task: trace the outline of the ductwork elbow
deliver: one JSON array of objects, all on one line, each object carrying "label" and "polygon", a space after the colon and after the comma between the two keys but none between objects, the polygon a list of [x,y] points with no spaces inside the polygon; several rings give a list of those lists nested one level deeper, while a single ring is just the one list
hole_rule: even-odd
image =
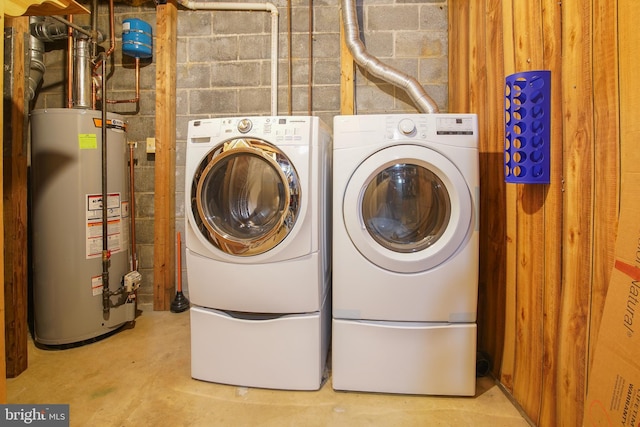
[{"label": "ductwork elbow", "polygon": [[372,75],[406,91],[418,109],[423,113],[437,113],[438,109],[437,105],[416,79],[389,66],[383,63],[377,58],[369,54],[364,44],[360,38],[360,32],[357,17],[356,0],[341,0],[342,13],[345,38],[345,42],[356,63]]}]

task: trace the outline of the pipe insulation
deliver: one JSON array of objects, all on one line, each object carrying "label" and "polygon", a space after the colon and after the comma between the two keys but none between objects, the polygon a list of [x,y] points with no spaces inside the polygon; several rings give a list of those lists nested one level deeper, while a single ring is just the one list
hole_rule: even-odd
[{"label": "pipe insulation", "polygon": [[437,105],[416,79],[391,67],[383,63],[377,58],[371,55],[360,38],[360,32],[357,15],[356,0],[341,0],[341,4],[345,37],[345,41],[356,63],[362,67],[368,72],[374,76],[405,90],[422,113],[438,113],[438,109]]},{"label": "pipe insulation", "polygon": [[178,0],[179,4],[191,10],[224,11],[263,11],[270,12],[272,24],[271,25],[271,114],[277,117],[278,96],[277,92],[278,86],[278,28],[278,19],[279,15],[277,7],[271,3],[243,3],[221,2],[196,2],[188,0]]}]

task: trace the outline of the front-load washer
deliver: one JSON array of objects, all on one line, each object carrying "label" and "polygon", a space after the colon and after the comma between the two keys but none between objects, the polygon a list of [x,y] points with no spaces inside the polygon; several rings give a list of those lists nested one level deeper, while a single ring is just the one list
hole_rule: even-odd
[{"label": "front-load washer", "polygon": [[185,240],[188,287],[191,304],[192,377],[209,381],[256,387],[294,389],[316,389],[320,386],[329,344],[330,314],[330,209],[331,134],[318,117],[265,117],[217,118],[189,121],[186,153],[185,212],[186,220]]},{"label": "front-load washer", "polygon": [[470,114],[341,115],[334,118],[333,162],[333,279],[332,380],[334,389],[415,394],[474,395],[475,391],[476,322],[478,278],[478,136],[476,115]]}]

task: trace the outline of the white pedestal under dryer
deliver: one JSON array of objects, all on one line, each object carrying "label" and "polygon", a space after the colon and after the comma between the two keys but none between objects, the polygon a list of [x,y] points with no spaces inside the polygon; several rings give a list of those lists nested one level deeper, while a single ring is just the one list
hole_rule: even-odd
[{"label": "white pedestal under dryer", "polygon": [[189,122],[186,155],[185,213],[186,217],[185,245],[189,296],[191,304],[191,370],[193,378],[214,382],[253,387],[299,390],[318,390],[323,382],[330,338],[330,214],[331,137],[328,128],[316,117],[272,117],[259,117],[202,119]]},{"label": "white pedestal under dryer", "polygon": [[478,142],[477,117],[472,114],[409,114],[404,115],[335,116],[334,121],[333,190],[333,267],[332,386],[337,390],[440,395],[475,395],[476,326],[478,267]]}]

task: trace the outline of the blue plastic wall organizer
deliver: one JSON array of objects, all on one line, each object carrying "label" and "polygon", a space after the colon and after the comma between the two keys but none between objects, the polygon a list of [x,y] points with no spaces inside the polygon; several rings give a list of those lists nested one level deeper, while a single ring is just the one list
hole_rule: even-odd
[{"label": "blue plastic wall organizer", "polygon": [[550,183],[550,102],[551,88],[550,71],[542,70],[517,73],[506,77],[505,92],[505,179],[506,183],[545,184]]}]

